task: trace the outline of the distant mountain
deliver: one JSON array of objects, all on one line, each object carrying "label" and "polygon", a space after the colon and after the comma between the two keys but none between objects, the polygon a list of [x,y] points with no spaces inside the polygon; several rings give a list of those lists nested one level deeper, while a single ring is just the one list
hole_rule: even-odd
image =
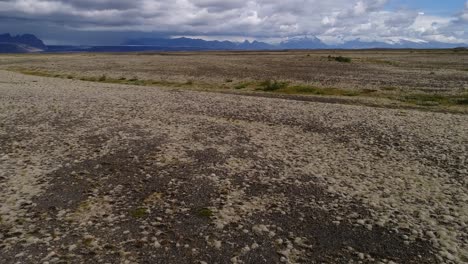
[{"label": "distant mountain", "polygon": [[299,38],[293,38],[286,41],[281,42],[279,45],[282,49],[325,49],[330,47],[326,45],[326,44],[316,37],[303,37]]},{"label": "distant mountain", "polygon": [[380,42],[374,41],[370,42],[362,41],[359,38],[355,40],[346,42],[342,44],[334,45],[330,45],[329,48],[348,49],[376,49],[380,48],[385,49],[433,49],[454,48],[464,46],[464,44],[454,44],[438,42],[416,41],[412,41],[401,39],[402,40],[393,41],[389,43],[385,42]]},{"label": "distant mountain", "polygon": [[31,34],[27,34],[15,36],[8,34],[0,34],[0,53],[22,53],[39,52],[47,50],[47,46],[43,42],[43,41],[39,39],[35,36]]},{"label": "distant mountain", "polygon": [[153,38],[131,39],[123,43],[120,48],[114,47],[113,50],[125,49],[126,50],[216,50],[260,50],[311,49],[402,49],[408,49],[452,48],[464,46],[463,44],[452,44],[437,42],[415,41],[411,41],[403,39],[386,42],[379,42],[375,41],[369,42],[358,39],[335,45],[327,45],[318,38],[314,36],[301,37],[291,38],[275,45],[257,41],[250,42],[250,41],[239,42],[223,41],[209,41],[201,39],[181,38],[168,39],[166,38]]},{"label": "distant mountain", "polygon": [[238,42],[226,41],[195,39],[183,37],[179,38],[146,38],[130,39],[121,44],[105,46],[47,46],[39,39],[33,35],[29,34],[14,36],[7,34],[0,34],[0,53],[20,53],[43,52],[132,52],[159,51],[197,51],[220,50],[277,50],[300,49],[404,49],[421,49],[466,47],[466,44],[451,44],[438,42],[416,41],[412,41],[405,39],[390,40],[387,42],[379,42],[375,41],[371,42],[357,39],[340,44],[332,45],[327,45],[318,38],[314,36],[297,37],[288,39],[276,45],[258,41],[250,41]]},{"label": "distant mountain", "polygon": [[241,43],[237,43],[237,48],[241,50],[268,50],[277,49],[277,47],[263,42],[256,41],[250,42],[247,40],[245,40],[245,41]]},{"label": "distant mountain", "polygon": [[131,39],[126,41],[121,45],[128,46],[144,46],[163,47],[172,49],[177,48],[183,49],[185,48],[205,50],[253,50],[270,49],[274,49],[275,46],[266,43],[255,41],[251,42],[247,41],[240,43],[228,41],[209,41],[201,39],[195,39],[183,37],[181,38],[175,38],[171,39],[163,38],[151,38]]}]

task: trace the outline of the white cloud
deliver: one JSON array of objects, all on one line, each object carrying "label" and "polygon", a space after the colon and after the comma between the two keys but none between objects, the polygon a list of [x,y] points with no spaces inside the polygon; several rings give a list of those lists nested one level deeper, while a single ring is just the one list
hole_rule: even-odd
[{"label": "white cloud", "polygon": [[466,1],[465,4],[465,8],[461,16],[460,17],[462,21],[468,22],[468,1]]},{"label": "white cloud", "polygon": [[379,40],[397,37],[426,40],[442,39],[452,41],[468,39],[463,27],[468,21],[468,0],[465,4],[465,9],[459,13],[458,17],[440,17],[424,15],[424,13],[411,10],[385,10],[386,3],[392,0],[292,0],[288,1],[280,0],[137,0],[130,1],[124,0],[0,0],[0,16],[38,21],[37,23],[50,23],[64,27],[79,30],[104,31],[130,31],[159,32],[175,35],[229,36],[236,38],[278,39],[303,35],[317,35],[328,41],[340,41],[344,39],[363,38]]}]

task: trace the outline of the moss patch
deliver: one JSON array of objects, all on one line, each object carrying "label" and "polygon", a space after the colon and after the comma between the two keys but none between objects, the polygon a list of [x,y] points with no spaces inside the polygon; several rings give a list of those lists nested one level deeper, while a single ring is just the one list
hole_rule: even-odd
[{"label": "moss patch", "polygon": [[213,211],[208,208],[202,208],[197,211],[197,215],[201,217],[206,217],[208,218],[213,216]]},{"label": "moss patch", "polygon": [[137,209],[136,209],[130,212],[130,215],[135,218],[141,218],[147,215],[147,212],[145,208],[139,208]]}]

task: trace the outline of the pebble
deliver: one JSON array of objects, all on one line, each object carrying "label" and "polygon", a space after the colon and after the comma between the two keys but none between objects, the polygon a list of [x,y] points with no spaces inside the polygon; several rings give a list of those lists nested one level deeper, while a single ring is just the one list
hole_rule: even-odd
[{"label": "pebble", "polygon": [[70,251],[70,252],[75,250],[77,247],[74,243],[73,245],[71,245],[69,246],[68,251]]},{"label": "pebble", "polygon": [[358,253],[358,257],[362,260],[366,259],[365,258],[365,257],[364,253]]},{"label": "pebble", "polygon": [[214,247],[219,250],[221,248],[222,244],[222,242],[217,240],[216,239],[213,243]]}]

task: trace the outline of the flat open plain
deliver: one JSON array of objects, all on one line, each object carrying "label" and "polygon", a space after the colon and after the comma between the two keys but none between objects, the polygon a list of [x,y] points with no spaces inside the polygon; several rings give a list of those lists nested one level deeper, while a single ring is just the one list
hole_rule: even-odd
[{"label": "flat open plain", "polygon": [[[396,104],[390,99],[338,96],[303,97],[299,100],[287,93],[241,92],[234,85],[268,79],[268,73],[262,77],[233,75],[224,77],[218,70],[226,66],[214,67],[213,74],[195,72],[188,83],[182,73],[158,87],[166,67],[146,71],[120,72],[112,68],[93,73],[97,77],[106,74],[106,79],[89,81],[90,73],[82,72],[77,61],[87,56],[97,56],[89,68],[96,67],[99,58],[110,60],[110,55],[70,55],[1,56],[0,78],[0,263],[438,263],[468,263],[468,117],[465,104],[446,106],[445,101],[430,101],[439,104]],[[410,91],[417,89],[441,89],[443,94],[463,97],[468,85],[468,72],[464,71],[465,61],[453,55],[452,62],[427,69],[413,65],[403,69],[379,62],[381,74],[400,76],[400,84],[370,82],[366,88],[381,92]],[[332,64],[343,72],[341,81],[329,85],[343,89],[356,89],[367,80],[353,73],[359,67],[372,67],[355,59],[350,65],[320,60],[332,73]],[[114,64],[127,64],[139,58],[164,60],[166,55],[127,55],[115,56]],[[140,80],[154,79],[154,83],[114,83],[121,75],[128,79],[134,75]],[[307,85],[312,83],[285,72],[285,77],[272,78]],[[427,72],[428,81],[421,77],[411,78],[408,71]],[[230,86],[221,90],[207,88],[207,84]],[[239,60],[243,57],[226,56],[228,61]],[[314,87],[322,82],[318,79],[313,79]],[[57,72],[59,78],[45,77]],[[297,55],[309,59],[305,52]],[[187,67],[195,63],[188,60]]]}]

